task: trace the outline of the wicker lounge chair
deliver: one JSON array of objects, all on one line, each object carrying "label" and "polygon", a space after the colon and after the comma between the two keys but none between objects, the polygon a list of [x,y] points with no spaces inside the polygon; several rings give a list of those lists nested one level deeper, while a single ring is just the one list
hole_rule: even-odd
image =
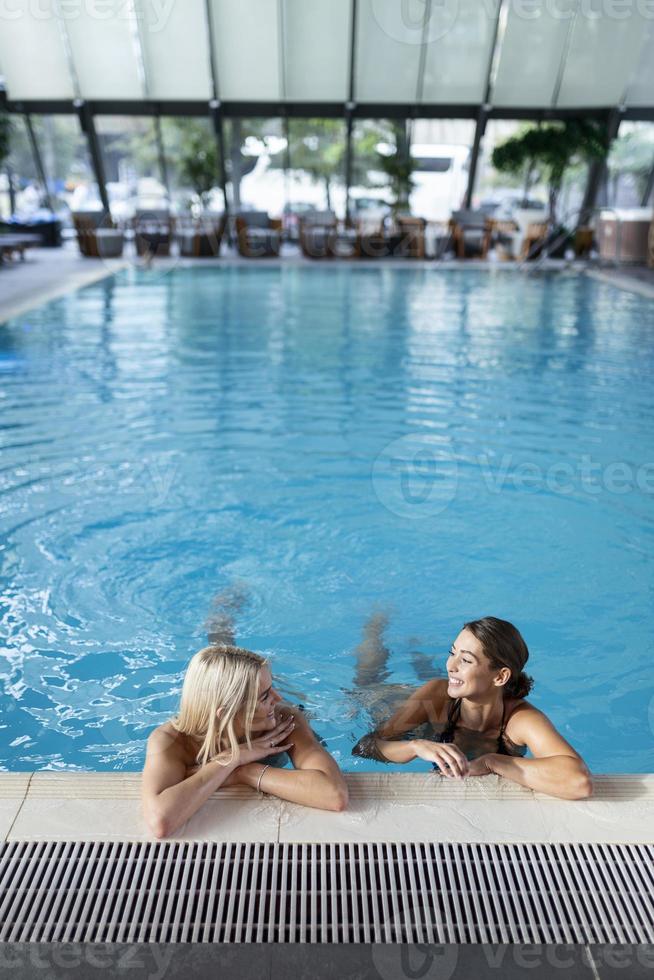
[{"label": "wicker lounge chair", "polygon": [[408,258],[424,259],[426,254],[425,249],[425,231],[427,223],[424,218],[407,215],[398,215],[396,221],[401,238],[399,245],[395,250],[395,255]]},{"label": "wicker lounge chair", "polygon": [[484,212],[466,209],[453,212],[450,221],[450,226],[454,246],[457,257],[462,259],[476,256],[485,259],[489,248],[493,226]]},{"label": "wicker lounge chair", "polygon": [[184,257],[204,258],[219,256],[222,239],[226,223],[225,214],[205,214],[197,219],[179,225],[176,234],[179,247],[180,255]]},{"label": "wicker lounge chair", "polygon": [[122,255],[124,244],[124,232],[116,227],[111,216],[100,210],[94,211],[76,212],[72,214],[73,221],[81,254],[86,257],[97,258],[116,258]]},{"label": "wicker lounge chair", "polygon": [[137,209],[132,220],[132,224],[137,254],[144,257],[164,257],[169,255],[174,229],[174,221],[168,209],[163,208],[155,209]]},{"label": "wicker lounge chair", "polygon": [[353,229],[339,229],[338,222],[335,214],[330,211],[317,211],[307,213],[300,218],[299,227],[299,236],[300,244],[303,254],[309,258],[332,258],[336,257],[349,258],[359,256],[359,238],[357,232]]},{"label": "wicker lounge chair", "polygon": [[282,224],[281,219],[271,219],[266,212],[246,211],[238,214],[235,219],[236,230],[237,248],[241,255],[248,258],[271,257],[278,256],[280,251]]}]

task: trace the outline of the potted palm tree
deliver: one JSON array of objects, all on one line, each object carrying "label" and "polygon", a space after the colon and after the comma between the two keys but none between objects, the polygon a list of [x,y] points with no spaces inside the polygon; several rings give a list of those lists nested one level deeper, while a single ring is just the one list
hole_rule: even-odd
[{"label": "potted palm tree", "polygon": [[558,207],[559,197],[566,171],[574,164],[588,163],[606,158],[610,146],[604,127],[593,121],[578,118],[529,126],[494,149],[491,158],[493,167],[498,171],[525,178],[526,196],[532,183],[543,179],[548,185],[548,219],[549,233],[546,241],[557,241],[556,249],[551,254],[555,256],[563,255],[572,242],[573,229],[565,227],[559,220]]}]

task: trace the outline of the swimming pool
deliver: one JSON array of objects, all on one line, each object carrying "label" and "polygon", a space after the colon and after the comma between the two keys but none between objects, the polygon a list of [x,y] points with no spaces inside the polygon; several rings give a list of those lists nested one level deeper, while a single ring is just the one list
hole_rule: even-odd
[{"label": "swimming pool", "polygon": [[149,729],[174,711],[185,662],[204,641],[212,596],[235,583],[249,595],[238,619],[238,641],[270,655],[283,687],[314,712],[315,726],[345,769],[372,769],[377,764],[350,757],[351,746],[367,727],[365,711],[351,689],[361,627],[374,608],[388,610],[389,683],[417,684],[415,664],[440,666],[463,620],[489,614],[512,620],[525,635],[537,684],[532,696],[597,771],[654,771],[652,690],[654,525],[654,303],[583,276],[558,274],[526,277],[505,271],[276,266],[127,270],[0,326],[3,646],[0,656],[0,769],[139,769]]}]

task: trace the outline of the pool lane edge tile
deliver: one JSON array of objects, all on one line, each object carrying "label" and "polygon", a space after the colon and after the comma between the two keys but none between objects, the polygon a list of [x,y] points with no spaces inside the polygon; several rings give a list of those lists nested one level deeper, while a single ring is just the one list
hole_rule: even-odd
[{"label": "pool lane edge tile", "polygon": [[33,774],[28,772],[20,773],[0,773],[0,840],[5,841],[9,839],[9,835],[17,819],[28,792],[29,787]]},{"label": "pool lane edge tile", "polygon": [[[348,810],[338,813],[297,806],[240,786],[217,791],[171,840],[317,842],[423,840],[500,843],[521,842],[653,843],[654,830],[654,774],[597,775],[593,799],[577,801],[557,800],[492,776],[454,782],[431,774],[389,773],[346,773],[351,798]],[[0,773],[0,828],[6,840],[152,840],[140,813],[140,773],[91,773],[42,771],[35,773]]]}]

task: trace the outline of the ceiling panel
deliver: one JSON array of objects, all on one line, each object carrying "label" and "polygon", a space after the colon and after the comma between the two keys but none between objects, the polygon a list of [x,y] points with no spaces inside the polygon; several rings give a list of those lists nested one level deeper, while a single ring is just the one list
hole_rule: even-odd
[{"label": "ceiling panel", "polygon": [[279,101],[282,97],[282,75],[280,63],[280,25],[281,15],[278,0],[210,0],[214,27],[214,53],[218,82],[218,95],[222,100],[239,101]]},{"label": "ceiling panel", "polygon": [[139,75],[137,56],[136,25],[132,7],[123,0],[102,0],[101,3],[76,3],[61,7],[63,18],[70,42],[73,61],[82,97],[89,100],[104,99],[140,99],[144,97],[142,80]]},{"label": "ceiling panel", "polygon": [[213,94],[212,90],[205,0],[187,0],[183,2],[155,4],[146,0],[137,0],[140,19],[140,36],[143,48],[148,94],[151,98],[161,100],[209,100]]},{"label": "ceiling panel", "polygon": [[352,0],[330,0],[329,4],[321,0],[283,0],[284,60],[284,86],[286,99],[297,101],[346,101],[348,97]]},{"label": "ceiling panel", "polygon": [[[601,4],[597,1],[593,3],[582,3],[574,22],[570,44],[565,63],[557,106],[565,107],[603,107],[619,104],[627,90],[651,23],[639,13],[640,4]],[[627,13],[626,17],[607,14],[620,9]]]},{"label": "ceiling panel", "polygon": [[425,36],[425,67],[421,102],[426,103],[479,103],[484,99],[491,49],[500,0],[490,0],[484,3],[474,0],[446,0],[439,4],[433,4]]},{"label": "ceiling panel", "polygon": [[359,0],[357,18],[356,43],[356,62],[354,96],[357,102],[415,103],[417,97],[418,75],[426,4],[419,0]]},{"label": "ceiling panel", "polygon": [[9,4],[3,12],[0,24],[0,72],[4,77],[10,99],[71,99],[75,95],[59,24],[55,15],[52,0],[40,0],[39,16],[35,16],[36,8],[29,4],[13,9]]},{"label": "ceiling panel", "polygon": [[627,106],[654,107],[654,19],[650,23],[641,48],[640,57],[634,60],[634,70],[627,87],[625,102]]},{"label": "ceiling panel", "polygon": [[545,108],[551,106],[568,35],[578,0],[558,0],[557,16],[553,15],[554,6],[547,0],[537,0],[526,8],[509,5],[505,29],[502,34],[496,75],[491,95],[491,103],[499,107]]}]

